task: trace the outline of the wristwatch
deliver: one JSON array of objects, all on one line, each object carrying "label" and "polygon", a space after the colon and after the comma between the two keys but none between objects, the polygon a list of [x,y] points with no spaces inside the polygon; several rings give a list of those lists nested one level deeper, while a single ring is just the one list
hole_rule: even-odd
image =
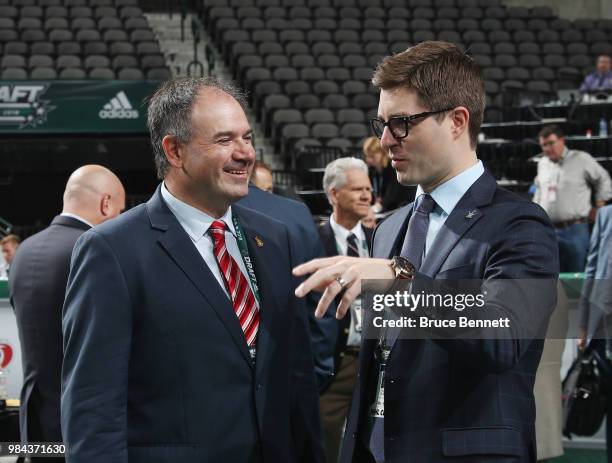
[{"label": "wristwatch", "polygon": [[408,260],[400,256],[394,256],[391,260],[390,265],[395,274],[395,279],[405,279],[412,280],[416,274],[416,270],[413,264]]}]

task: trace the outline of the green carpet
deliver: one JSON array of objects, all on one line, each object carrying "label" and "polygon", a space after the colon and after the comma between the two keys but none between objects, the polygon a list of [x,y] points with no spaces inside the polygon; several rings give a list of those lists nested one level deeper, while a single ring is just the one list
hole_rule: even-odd
[{"label": "green carpet", "polygon": [[606,456],[605,451],[601,450],[568,449],[565,449],[565,453],[562,457],[546,460],[547,463],[606,463]]}]

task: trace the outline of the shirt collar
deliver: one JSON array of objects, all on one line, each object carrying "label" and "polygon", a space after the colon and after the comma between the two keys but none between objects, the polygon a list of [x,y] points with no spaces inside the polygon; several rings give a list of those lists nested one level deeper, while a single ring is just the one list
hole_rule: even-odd
[{"label": "shirt collar", "polygon": [[[435,201],[437,205],[445,214],[450,215],[458,202],[468,190],[484,172],[483,163],[479,160],[476,164],[469,168],[435,188],[430,194]],[[416,192],[415,199],[424,193],[423,188],[419,185]]]},{"label": "shirt collar", "polygon": [[572,152],[573,151],[569,150],[567,146],[565,146],[563,152],[561,156],[561,161],[562,161],[569,158],[571,156]]},{"label": "shirt collar", "polygon": [[570,150],[566,145],[559,159],[556,161],[551,160],[548,156],[544,153],[543,152],[536,156],[536,159],[544,160],[544,162],[547,162],[554,165],[558,165],[563,164],[563,162],[571,157],[575,152],[574,150]]},{"label": "shirt collar", "polygon": [[180,200],[171,194],[162,181],[161,192],[162,196],[168,206],[194,242],[199,241],[206,233],[214,220],[221,220],[227,225],[227,229],[236,237],[232,216],[231,205],[220,219],[216,219],[202,211]]},{"label": "shirt collar", "polygon": [[67,212],[63,212],[59,215],[63,216],[73,218],[80,221],[93,228],[94,225],[82,217],[76,214]]},{"label": "shirt collar", "polygon": [[332,229],[337,240],[340,241],[345,242],[350,234],[352,233],[356,235],[357,239],[361,242],[365,240],[365,236],[360,221],[350,230],[347,229],[335,221],[332,214],[330,217],[329,222]]},{"label": "shirt collar", "polygon": [[574,153],[570,150],[569,150],[567,146],[565,146],[560,158],[554,161],[549,158],[544,153],[543,155],[551,164],[556,165],[561,165]]}]

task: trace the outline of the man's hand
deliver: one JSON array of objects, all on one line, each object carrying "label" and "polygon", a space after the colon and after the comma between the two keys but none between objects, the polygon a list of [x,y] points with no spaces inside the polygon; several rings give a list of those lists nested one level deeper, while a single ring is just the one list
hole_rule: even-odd
[{"label": "man's hand", "polygon": [[311,291],[315,290],[324,292],[314,313],[317,318],[322,318],[330,304],[341,291],[345,291],[337,308],[336,318],[340,319],[344,317],[354,299],[361,293],[361,279],[394,279],[395,275],[390,265],[391,261],[386,259],[361,258],[341,256],[330,257],[312,260],[293,269],[293,275],[300,276],[311,274],[295,291],[296,296],[303,297]]},{"label": "man's hand", "polygon": [[606,205],[606,201],[604,200],[595,200],[594,207],[592,207],[589,211],[588,217],[589,223],[594,223],[597,215],[598,209]]}]

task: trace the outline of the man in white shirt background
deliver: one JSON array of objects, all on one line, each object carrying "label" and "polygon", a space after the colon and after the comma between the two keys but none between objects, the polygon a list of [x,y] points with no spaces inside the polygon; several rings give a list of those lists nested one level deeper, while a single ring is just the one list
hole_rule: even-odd
[{"label": "man in white shirt background", "polygon": [[[534,181],[536,189],[533,200],[546,211],[554,226],[559,245],[560,267],[561,272],[582,272],[585,266],[589,243],[589,219],[595,217],[595,208],[603,207],[612,196],[612,186],[609,174],[588,152],[570,149],[566,146],[564,133],[558,125],[548,125],[539,132],[539,142],[543,151],[538,161],[537,176]],[[594,202],[590,201],[594,196]]]}]

